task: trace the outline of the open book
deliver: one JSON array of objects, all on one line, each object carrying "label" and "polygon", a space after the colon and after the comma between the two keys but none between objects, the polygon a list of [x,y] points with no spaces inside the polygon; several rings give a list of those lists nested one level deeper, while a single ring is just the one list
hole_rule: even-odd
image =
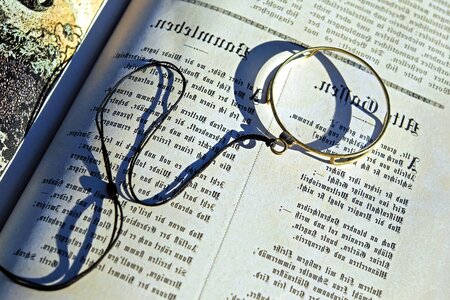
[{"label": "open book", "polygon": [[[104,130],[112,171],[124,211],[123,228],[116,244],[94,271],[70,287],[56,292],[39,292],[19,286],[1,274],[0,292],[1,298],[146,298],[154,299],[449,299],[449,229],[447,223],[450,213],[448,201],[450,177],[445,167],[449,164],[448,108],[445,100],[449,98],[449,5],[443,1],[347,1],[343,3],[328,1],[200,1],[194,0],[164,1],[132,0],[117,26],[41,161],[9,216],[0,236],[0,264],[12,272],[42,284],[69,280],[93,263],[104,252],[112,231],[113,207],[106,190],[106,177],[99,135],[94,119],[101,103],[110,89],[123,78],[105,109]],[[163,194],[184,174],[192,173],[216,148],[244,133],[279,133],[272,111],[263,101],[268,79],[278,65],[292,53],[316,45],[328,45],[348,50],[369,62],[384,80],[391,98],[390,126],[380,144],[364,158],[345,166],[331,166],[300,151],[288,150],[280,156],[274,155],[264,143],[240,144],[224,152],[182,192],[165,205],[149,208],[131,200],[126,178],[130,160],[145,131],[179,94],[182,82],[176,72],[156,68],[128,75],[150,59],[174,63],[188,81],[183,99],[142,151],[131,174],[134,190],[141,200]],[[336,64],[340,70],[352,70],[355,66],[343,60]],[[317,124],[293,113],[291,119],[307,125]],[[2,192],[8,197],[9,187],[2,185]]]}]

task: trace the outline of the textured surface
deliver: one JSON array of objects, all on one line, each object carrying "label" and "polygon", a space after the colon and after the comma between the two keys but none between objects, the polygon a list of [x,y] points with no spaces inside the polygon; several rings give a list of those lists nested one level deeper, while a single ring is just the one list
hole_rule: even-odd
[{"label": "textured surface", "polygon": [[95,15],[103,0],[83,2],[76,0],[65,0],[47,1],[47,6],[38,5],[37,1],[11,0],[0,0],[0,175],[2,174],[24,136],[26,127],[30,120],[34,107],[46,97],[48,87],[55,80],[63,65],[73,54]]}]

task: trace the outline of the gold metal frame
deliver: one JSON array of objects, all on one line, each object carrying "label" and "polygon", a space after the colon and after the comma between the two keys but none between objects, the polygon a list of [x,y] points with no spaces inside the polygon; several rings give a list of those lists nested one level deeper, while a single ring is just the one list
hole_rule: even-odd
[{"label": "gold metal frame", "polygon": [[[289,148],[294,145],[298,145],[302,148],[319,156],[326,157],[332,165],[340,165],[352,162],[362,157],[370,152],[381,139],[385,132],[389,122],[390,114],[390,99],[386,88],[382,80],[375,70],[363,59],[343,49],[325,46],[320,46],[318,47],[312,47],[292,55],[288,58],[279,66],[270,82],[266,100],[270,103],[276,121],[283,131],[273,144],[270,147],[274,154],[280,155]],[[293,136],[285,127],[277,113],[273,97],[273,88],[274,82],[281,69],[294,60],[302,56],[306,58],[313,56],[320,51],[329,51],[342,53],[351,57],[365,66],[369,69],[381,85],[386,101],[387,108],[383,123],[383,126],[380,133],[374,141],[362,149],[354,153],[348,154],[333,154],[320,151],[305,144]],[[281,151],[275,148],[281,146]]]}]

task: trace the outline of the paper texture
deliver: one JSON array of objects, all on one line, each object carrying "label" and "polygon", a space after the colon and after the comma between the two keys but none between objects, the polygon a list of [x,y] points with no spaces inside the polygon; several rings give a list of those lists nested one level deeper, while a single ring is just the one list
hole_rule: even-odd
[{"label": "paper texture", "polygon": [[1,63],[0,76],[2,77],[0,99],[0,176],[3,172],[16,151],[25,134],[29,122],[36,117],[39,105],[49,93],[57,78],[83,39],[102,4],[103,0],[87,1],[74,0],[66,1],[1,0],[0,5],[0,19],[1,23],[0,36],[0,55]]},{"label": "paper texture", "polygon": [[[168,299],[440,299],[448,297],[449,231],[444,221],[450,216],[447,201],[449,176],[445,169],[449,140],[446,134],[448,85],[445,80],[449,51],[445,42],[448,26],[435,20],[448,20],[441,2],[428,2],[423,4],[349,1],[345,5],[324,1],[309,3],[298,1],[230,1],[218,3],[214,1],[133,1],[106,48],[0,236],[2,264],[18,274],[47,283],[71,277],[101,254],[111,233],[112,203],[105,198],[104,167],[97,130],[94,122],[95,112],[110,87],[148,58],[174,62],[188,79],[186,96],[142,152],[133,175],[136,192],[144,199],[162,191],[201,164],[203,156],[243,133],[280,134],[269,105],[250,99],[262,97],[270,75],[281,62],[302,46],[329,45],[348,49],[371,63],[385,81],[392,101],[390,126],[383,140],[368,156],[350,165],[335,168],[295,149],[276,157],[263,143],[249,143],[226,151],[183,192],[168,204],[150,209],[128,200],[124,173],[143,132],[174,98],[180,88],[179,76],[163,70],[138,74],[119,87],[105,113],[106,139],[116,183],[120,188],[125,215],[123,232],[117,245],[94,272],[68,289],[53,293],[38,293],[15,285],[3,277],[1,287],[3,297],[70,298],[102,297],[106,298],[141,297]],[[354,67],[339,60],[334,66],[345,74]],[[322,91],[311,88],[311,95],[325,97]],[[313,81],[306,81],[304,85],[312,87]]]}]

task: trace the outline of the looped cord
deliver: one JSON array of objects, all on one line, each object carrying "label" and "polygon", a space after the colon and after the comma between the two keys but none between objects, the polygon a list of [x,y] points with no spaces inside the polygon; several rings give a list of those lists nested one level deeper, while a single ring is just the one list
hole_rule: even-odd
[{"label": "looped cord", "polygon": [[133,200],[143,205],[152,206],[161,205],[170,201],[186,189],[190,182],[202,172],[222,153],[227,149],[238,143],[250,140],[260,141],[265,143],[269,147],[275,143],[276,139],[271,138],[258,134],[252,134],[242,135],[238,137],[224,146],[211,157],[188,178],[175,188],[172,193],[159,201],[154,203],[146,203],[139,199],[134,190],[132,181],[133,179],[132,174],[138,158],[144,148],[183,97],[187,86],[187,81],[180,69],[170,62],[151,60],[149,62],[122,77],[106,95],[96,113],[95,120],[101,143],[101,150],[104,163],[107,180],[106,189],[108,196],[112,201],[114,206],[114,218],[111,236],[103,254],[98,257],[93,264],[80,273],[65,282],[47,285],[34,282],[30,279],[16,275],[0,265],[0,271],[2,272],[15,283],[31,289],[46,291],[54,291],[63,289],[73,284],[94,270],[115,245],[122,231],[123,225],[123,208],[119,200],[118,189],[113,179],[112,168],[106,144],[103,121],[104,121],[104,111],[112,96],[120,84],[130,76],[137,72],[150,67],[162,67],[173,70],[181,76],[183,83],[181,94],[174,103],[167,108],[144,132],[143,137],[130,161],[129,167],[127,172],[128,188]]}]

